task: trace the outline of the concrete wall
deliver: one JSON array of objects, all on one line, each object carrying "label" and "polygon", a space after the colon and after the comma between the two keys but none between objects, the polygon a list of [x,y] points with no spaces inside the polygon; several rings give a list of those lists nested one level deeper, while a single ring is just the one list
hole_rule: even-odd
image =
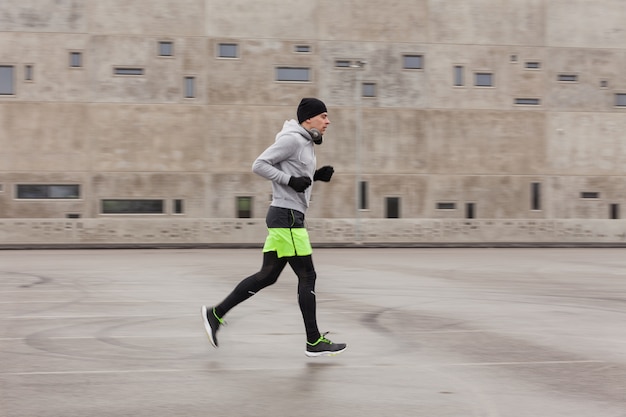
[{"label": "concrete wall", "polygon": [[[626,145],[623,139],[625,108],[615,107],[615,93],[626,93],[626,36],[621,29],[626,16],[621,0],[584,1],[544,0],[409,1],[392,0],[382,4],[368,0],[267,1],[151,0],[93,2],[85,0],[24,0],[0,3],[0,65],[13,66],[15,95],[0,95],[0,218],[9,231],[14,220],[28,241],[25,219],[62,219],[69,214],[131,228],[130,222],[229,221],[236,220],[236,196],[253,196],[252,221],[263,221],[271,190],[268,182],[250,173],[251,161],[271,143],[284,120],[294,117],[301,96],[318,96],[328,104],[331,123],[324,145],[317,148],[318,163],[334,165],[336,173],[331,184],[315,184],[309,219],[358,219],[376,222],[386,216],[385,198],[400,197],[400,215],[404,219],[464,221],[466,204],[473,204],[475,217],[482,222],[575,220],[582,223],[609,219],[612,205],[625,214]],[[104,215],[100,209],[101,199],[164,199],[165,211],[158,215]],[[46,200],[16,199],[16,184],[80,184],[80,199]],[[310,82],[275,82],[276,66],[310,67]],[[356,211],[356,184],[358,179],[369,182],[368,210]],[[225,42],[237,43],[240,55],[235,59],[217,58],[218,44]],[[424,69],[402,69],[402,54],[423,54]],[[491,72],[495,83],[491,88],[473,86],[474,72]],[[143,67],[143,76],[119,76],[112,73],[115,66]],[[377,97],[359,98],[360,82],[376,83]],[[196,77],[196,97],[184,98],[184,77]],[[363,69],[336,68],[335,60],[368,61]],[[541,183],[541,208],[532,208],[531,183]],[[465,86],[453,86],[453,66],[464,66]],[[173,57],[158,56],[158,41],[173,42]],[[514,98],[537,98],[540,106],[516,106]],[[82,67],[69,67],[70,52],[82,53]],[[558,82],[558,74],[575,74],[576,82]],[[184,213],[173,213],[173,200],[184,201]],[[24,80],[25,65],[32,65],[34,80]],[[309,45],[310,52],[295,53],[296,45]],[[437,209],[441,203],[455,203],[455,209]],[[597,192],[596,198],[581,198],[583,192]],[[539,68],[527,68],[527,62],[538,63]]]}]

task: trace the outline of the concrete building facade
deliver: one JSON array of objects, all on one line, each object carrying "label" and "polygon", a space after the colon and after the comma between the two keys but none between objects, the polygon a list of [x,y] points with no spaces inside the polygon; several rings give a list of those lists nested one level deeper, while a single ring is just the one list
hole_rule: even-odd
[{"label": "concrete building facade", "polygon": [[[118,242],[237,243],[263,240],[263,221],[271,192],[269,183],[249,171],[254,158],[273,141],[284,120],[295,117],[295,109],[301,97],[317,96],[327,103],[331,124],[323,145],[317,148],[318,162],[336,167],[332,183],[315,185],[308,217],[329,242],[436,242],[439,235],[415,230],[466,230],[448,233],[443,241],[567,241],[626,242],[626,140],[626,72],[626,11],[621,0],[445,0],[336,1],[166,0],[23,0],[0,3],[0,231],[6,243],[73,243]],[[237,230],[248,225],[252,231],[242,236]]]}]

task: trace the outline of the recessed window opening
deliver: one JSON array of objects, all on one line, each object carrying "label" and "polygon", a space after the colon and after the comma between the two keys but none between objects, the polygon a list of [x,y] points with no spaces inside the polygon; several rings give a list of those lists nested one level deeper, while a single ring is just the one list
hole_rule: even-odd
[{"label": "recessed window opening", "polygon": [[465,211],[465,215],[466,219],[474,219],[475,217],[475,203],[471,202],[467,203],[466,204]]},{"label": "recessed window opening", "polygon": [[465,81],[464,80],[464,66],[459,65],[455,65],[453,71],[453,85],[456,86],[464,86]]},{"label": "recessed window opening", "polygon": [[601,80],[600,83],[600,88],[608,88],[609,85],[608,80]]},{"label": "recessed window opening", "polygon": [[456,203],[454,202],[438,202],[436,205],[437,210],[456,210]]},{"label": "recessed window opening", "polygon": [[131,67],[115,67],[114,70],[114,74],[116,75],[131,76],[140,76],[144,75],[144,70],[143,68]]},{"label": "recessed window opening", "polygon": [[78,213],[67,213],[66,216],[66,218],[71,219],[76,219],[81,218],[81,215]]},{"label": "recessed window opening", "polygon": [[302,67],[276,67],[276,81],[299,82],[306,82],[310,81],[310,68]]},{"label": "recessed window opening", "polygon": [[366,181],[360,181],[359,186],[359,197],[358,208],[361,210],[365,210],[369,209],[368,182]]},{"label": "recessed window opening", "polygon": [[525,68],[528,69],[540,69],[541,67],[541,63],[537,61],[527,61],[525,64]]},{"label": "recessed window opening", "polygon": [[515,98],[514,103],[517,105],[540,105],[540,99],[538,98]]},{"label": "recessed window opening", "polygon": [[375,83],[371,83],[367,82],[369,83],[363,83],[362,86],[362,96],[365,97],[376,97],[376,85]]},{"label": "recessed window opening", "polygon": [[475,86],[482,87],[492,87],[493,85],[493,75],[492,73],[484,72],[478,72],[476,73],[475,74]]},{"label": "recessed window opening", "polygon": [[599,192],[581,192],[580,194],[580,198],[585,199],[598,199],[600,196]]},{"label": "recessed window opening", "polygon": [[403,58],[403,68],[406,69],[423,69],[423,56],[421,55],[404,55]]},{"label": "recessed window opening", "polygon": [[335,67],[342,68],[350,68],[351,64],[351,61],[349,60],[335,60]]},{"label": "recessed window opening", "polygon": [[76,184],[16,184],[16,199],[80,199],[80,185]]},{"label": "recessed window opening", "polygon": [[531,182],[531,210],[541,210],[541,183],[537,182],[533,182],[532,184]]},{"label": "recessed window opening", "polygon": [[400,218],[400,197],[385,197],[385,218]]},{"label": "recessed window opening", "polygon": [[184,97],[187,98],[195,98],[195,77],[191,76],[186,76],[188,77],[184,77]]},{"label": "recessed window opening", "polygon": [[578,80],[578,75],[574,74],[559,74],[557,78],[558,81],[561,82],[577,82]]},{"label": "recessed window opening", "polygon": [[15,95],[14,84],[14,67],[7,65],[0,65],[0,95]]},{"label": "recessed window opening", "polygon": [[82,53],[80,52],[73,51],[69,53],[70,59],[70,67],[75,68],[79,68],[83,66],[82,63]]},{"label": "recessed window opening", "polygon": [[296,53],[307,53],[311,52],[311,48],[310,45],[295,45],[294,49]]},{"label": "recessed window opening", "polygon": [[184,200],[180,199],[174,199],[173,202],[173,213],[176,214],[183,214],[184,212]]},{"label": "recessed window opening", "polygon": [[516,54],[512,54],[511,56],[510,54],[510,62],[513,63],[517,63],[518,61],[518,56]]},{"label": "recessed window opening", "polygon": [[252,218],[252,204],[253,198],[250,196],[237,196],[236,199],[237,214],[237,218]]},{"label": "recessed window opening", "polygon": [[103,199],[101,202],[101,214],[164,214],[164,200],[160,199]]},{"label": "recessed window opening", "polygon": [[173,48],[174,45],[172,41],[159,41],[158,46],[158,55],[164,57],[172,57],[174,53]]},{"label": "recessed window opening", "polygon": [[222,58],[238,58],[238,44],[234,43],[220,43],[218,46],[218,56]]},{"label": "recessed window opening", "polygon": [[610,204],[610,219],[619,219],[620,217],[620,208],[619,204],[615,203],[611,203],[613,204]]},{"label": "recessed window opening", "polygon": [[33,81],[34,79],[34,66],[31,64],[28,64],[24,65],[24,80],[27,81]]}]

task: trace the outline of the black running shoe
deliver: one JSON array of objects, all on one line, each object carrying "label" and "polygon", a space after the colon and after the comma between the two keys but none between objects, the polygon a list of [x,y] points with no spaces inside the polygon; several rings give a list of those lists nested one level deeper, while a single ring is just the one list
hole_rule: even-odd
[{"label": "black running shoe", "polygon": [[311,343],[307,342],[306,347],[305,355],[310,357],[329,356],[333,356],[340,353],[344,351],[347,347],[345,343],[333,343],[324,336],[328,333],[324,333],[315,343]]},{"label": "black running shoe", "polygon": [[201,311],[202,319],[208,338],[212,345],[216,348],[218,347],[218,342],[216,336],[218,330],[221,325],[225,324],[225,321],[217,316],[213,307],[209,308],[206,306],[202,306]]}]

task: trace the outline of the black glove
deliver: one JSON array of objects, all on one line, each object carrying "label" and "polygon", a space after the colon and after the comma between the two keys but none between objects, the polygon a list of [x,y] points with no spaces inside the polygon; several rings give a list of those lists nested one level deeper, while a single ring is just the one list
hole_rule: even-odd
[{"label": "black glove", "polygon": [[314,181],[318,181],[318,180],[326,182],[329,182],[334,172],[334,168],[331,166],[323,166],[323,167],[317,170],[316,171],[314,175]]},{"label": "black glove", "polygon": [[300,193],[305,191],[311,184],[312,182],[310,178],[308,177],[294,177],[292,176],[287,184],[296,191]]}]

